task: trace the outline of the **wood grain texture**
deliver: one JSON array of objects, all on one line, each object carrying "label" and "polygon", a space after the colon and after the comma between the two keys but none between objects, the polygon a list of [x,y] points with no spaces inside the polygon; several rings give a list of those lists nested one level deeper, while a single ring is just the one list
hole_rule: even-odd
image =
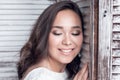
[{"label": "wood grain texture", "polygon": [[107,0],[105,1],[99,1],[99,14],[100,12],[99,16],[100,20],[99,18],[99,53],[98,58],[99,56],[98,61],[99,59],[98,63],[99,61],[98,68],[98,80],[119,80],[120,78],[120,0]]},{"label": "wood grain texture", "polygon": [[111,55],[112,59],[111,57],[112,61],[111,59],[112,63],[111,65],[112,67],[112,71],[111,72],[112,76],[112,80],[119,80],[120,78],[120,0],[113,0],[112,7],[111,7],[113,11],[112,18],[113,18],[112,22],[113,20],[112,34],[112,46],[111,44],[112,48],[112,57]]},{"label": "wood grain texture", "polygon": [[97,80],[97,76],[98,66],[97,68],[98,64],[98,18],[99,20],[98,16],[99,2],[98,0],[91,0],[91,17],[90,15],[91,19],[92,20],[90,20],[92,28],[90,32],[91,32],[90,47],[91,58],[90,56],[91,60],[90,58],[91,62],[91,68],[92,66],[91,70],[92,74],[91,72],[91,80]]},{"label": "wood grain texture", "polygon": [[111,57],[110,58],[111,52],[111,47],[110,49],[111,45],[111,36],[112,32],[111,34],[112,26],[112,20],[111,16],[112,17],[111,10],[110,6],[111,8],[111,1],[109,0],[99,0],[99,43],[98,58],[98,63],[99,61],[98,66],[98,80],[111,80],[110,70],[111,66],[110,67],[111,63],[110,59]]},{"label": "wood grain texture", "polygon": [[[81,12],[82,10],[84,21],[85,25],[84,23],[84,40],[82,50],[82,55],[81,53],[82,57],[81,62],[82,62],[81,65],[82,67],[85,63],[89,62],[90,58],[89,60],[90,56],[89,58],[90,53],[89,48],[90,50],[90,44],[89,46],[90,40],[90,15],[89,17],[90,13],[90,1],[88,0],[83,1],[85,0],[80,0],[82,1],[77,1],[75,2],[79,5]],[[83,7],[83,5],[84,5],[84,6]]]},{"label": "wood grain texture", "polygon": [[96,57],[96,55],[94,58],[94,54],[95,52],[94,51],[95,47],[94,49],[95,45],[94,47],[95,41],[94,43],[95,38],[94,40],[95,34],[95,33],[94,29],[96,25],[95,26],[94,20],[95,18],[94,11],[95,13],[94,8],[94,3],[97,4],[93,1],[95,0],[81,0],[76,3],[78,3],[81,10],[83,14],[84,22],[84,40],[82,50],[82,55],[81,62],[82,62],[81,66],[85,64],[86,63],[90,63],[88,64],[89,68],[89,80],[94,80],[96,76],[95,74],[94,76],[94,74],[96,67],[96,65],[94,68],[94,61]]}]

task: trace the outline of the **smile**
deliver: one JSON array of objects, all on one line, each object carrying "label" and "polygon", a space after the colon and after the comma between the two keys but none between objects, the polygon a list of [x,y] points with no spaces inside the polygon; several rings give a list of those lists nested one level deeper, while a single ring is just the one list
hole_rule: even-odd
[{"label": "smile", "polygon": [[74,49],[58,49],[63,53],[61,54],[67,55],[71,54],[73,50]]},{"label": "smile", "polygon": [[72,49],[68,50],[60,50],[63,52],[68,53],[72,51]]}]

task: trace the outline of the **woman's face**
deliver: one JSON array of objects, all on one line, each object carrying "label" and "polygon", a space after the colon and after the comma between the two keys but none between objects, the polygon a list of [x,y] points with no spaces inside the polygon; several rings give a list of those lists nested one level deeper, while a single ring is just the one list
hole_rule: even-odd
[{"label": "woman's face", "polygon": [[71,62],[76,56],[79,52],[80,51],[83,40],[83,36],[82,29],[81,20],[80,20],[78,15],[73,11],[68,9],[69,10],[63,10],[59,12],[58,13],[55,18],[55,20],[52,26],[51,33],[50,31],[48,42],[49,59],[54,62],[60,63],[63,64],[67,64]]}]

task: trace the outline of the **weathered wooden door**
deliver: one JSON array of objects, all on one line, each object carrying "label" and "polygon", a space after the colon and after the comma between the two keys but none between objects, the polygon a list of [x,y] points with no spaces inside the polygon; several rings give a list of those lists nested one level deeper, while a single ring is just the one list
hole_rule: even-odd
[{"label": "weathered wooden door", "polygon": [[98,56],[98,80],[120,80],[120,0],[99,0],[99,45],[98,49],[99,47]]}]

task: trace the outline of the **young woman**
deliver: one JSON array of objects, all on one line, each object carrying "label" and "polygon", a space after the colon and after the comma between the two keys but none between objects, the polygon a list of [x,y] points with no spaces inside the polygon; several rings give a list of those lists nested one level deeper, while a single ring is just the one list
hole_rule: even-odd
[{"label": "young woman", "polygon": [[81,70],[80,67],[80,58],[79,56],[83,41],[83,31],[84,33],[83,26],[83,20],[82,15],[79,9],[79,8],[74,2],[70,1],[63,1],[53,4],[46,9],[41,15],[37,21],[35,25],[28,41],[21,50],[20,60],[18,64],[18,76],[20,80],[72,80],[87,80],[88,74],[87,63]]}]

